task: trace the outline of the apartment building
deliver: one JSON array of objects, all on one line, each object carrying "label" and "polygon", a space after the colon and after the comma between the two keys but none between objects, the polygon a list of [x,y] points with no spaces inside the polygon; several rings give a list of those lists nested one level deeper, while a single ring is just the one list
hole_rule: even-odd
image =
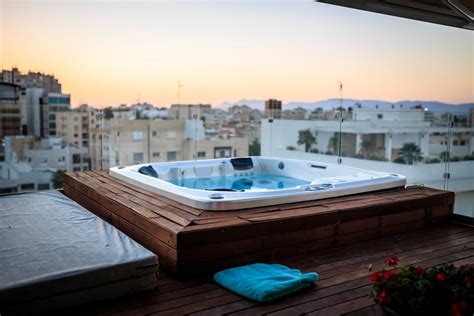
[{"label": "apartment building", "polygon": [[9,193],[38,190],[45,190],[52,189],[52,176],[56,170],[61,170],[70,172],[75,171],[86,171],[90,169],[89,164],[89,154],[87,148],[63,143],[61,138],[51,138],[39,139],[32,136],[22,136],[7,136],[4,138],[5,148],[5,160],[0,163],[0,193]]},{"label": "apartment building", "polygon": [[[25,100],[25,91],[19,85],[8,83],[0,83],[0,142],[4,136],[13,135],[22,135],[21,110]],[[0,161],[4,161],[4,148],[1,141],[0,144]]]},{"label": "apartment building", "polygon": [[160,162],[199,159],[207,159],[248,155],[248,140],[244,138],[222,139],[206,139],[202,120],[128,120],[112,119],[106,121],[97,128],[93,129],[91,147],[92,168],[105,169],[115,166],[122,166],[150,162]]},{"label": "apartment building", "polygon": [[96,117],[96,111],[84,105],[80,107],[66,112],[63,111],[54,113],[50,116],[54,116],[55,124],[55,137],[61,137],[64,142],[84,147],[89,147],[91,127],[96,125],[97,120]]},{"label": "apartment building", "polygon": [[201,118],[212,109],[210,104],[172,104],[168,111],[168,115],[170,119],[194,119],[195,114],[197,118]]},{"label": "apartment building", "polygon": [[30,71],[26,74],[22,74],[15,66],[12,70],[2,70],[0,73],[0,81],[6,83],[10,83],[19,85],[25,88],[29,88],[34,87],[43,89],[47,92],[56,93],[61,93],[61,85],[58,80],[53,75],[49,75],[39,72],[32,72]]},{"label": "apartment building", "polygon": [[280,119],[281,118],[282,110],[282,102],[279,100],[273,99],[269,99],[265,101],[265,105],[264,112],[265,117],[271,117],[276,119]]}]

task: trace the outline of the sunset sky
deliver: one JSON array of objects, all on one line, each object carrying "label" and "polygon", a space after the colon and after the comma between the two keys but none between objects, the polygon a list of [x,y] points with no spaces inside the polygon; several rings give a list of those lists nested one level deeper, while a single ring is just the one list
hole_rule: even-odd
[{"label": "sunset sky", "polygon": [[338,96],[338,80],[344,82],[344,97],[395,101],[408,99],[433,100],[454,103],[474,102],[474,32],[465,30],[342,8],[306,0],[270,1],[92,1],[0,0],[0,65],[4,70],[16,66],[23,72],[30,70],[54,74],[63,83],[63,92],[71,93],[73,106],[84,102],[98,107],[135,102],[139,99],[162,107],[177,102],[177,81],[182,81],[181,102],[218,104],[224,101],[276,98],[286,101],[314,101]]}]

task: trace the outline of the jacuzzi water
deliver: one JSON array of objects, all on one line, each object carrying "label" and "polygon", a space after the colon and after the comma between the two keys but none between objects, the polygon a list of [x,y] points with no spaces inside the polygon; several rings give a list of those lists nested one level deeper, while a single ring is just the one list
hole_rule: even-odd
[{"label": "jacuzzi water", "polygon": [[126,182],[198,209],[218,211],[235,210],[255,207],[290,203],[327,198],[404,186],[407,178],[398,174],[359,169],[347,166],[303,160],[262,157],[232,158],[143,164],[125,167],[115,167],[110,169],[110,175]]},{"label": "jacuzzi water", "polygon": [[310,181],[303,180],[290,177],[272,174],[249,173],[242,176],[219,177],[221,176],[203,178],[175,179],[167,180],[173,184],[182,187],[205,190],[216,191],[240,191],[264,189],[276,190],[281,189],[294,187],[305,184],[309,184]]}]

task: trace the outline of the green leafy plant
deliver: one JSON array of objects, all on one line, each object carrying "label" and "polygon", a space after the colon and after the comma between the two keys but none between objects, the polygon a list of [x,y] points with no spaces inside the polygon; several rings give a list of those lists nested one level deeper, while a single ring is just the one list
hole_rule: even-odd
[{"label": "green leafy plant", "polygon": [[261,145],[258,140],[254,139],[249,145],[249,156],[260,156],[261,152]]},{"label": "green leafy plant", "polygon": [[416,162],[423,160],[420,147],[414,143],[404,143],[402,147],[399,152],[399,155],[404,158],[407,164],[412,165]]},{"label": "green leafy plant", "polygon": [[286,147],[286,149],[292,151],[296,150],[296,147],[290,145]]},{"label": "green leafy plant", "polygon": [[399,260],[397,256],[385,258],[385,267],[373,273],[370,278],[373,285],[371,289],[370,296],[386,310],[390,311],[394,314],[407,315],[471,315],[474,311],[474,266],[462,266],[457,268],[452,263],[426,269],[422,267],[407,266],[397,269]]},{"label": "green leafy plant", "polygon": [[53,187],[56,189],[59,189],[63,188],[64,174],[65,172],[62,170],[56,170],[52,176]]},{"label": "green leafy plant", "polygon": [[309,152],[311,148],[311,146],[317,144],[317,140],[316,136],[312,133],[310,129],[308,128],[309,129],[300,130],[298,133],[298,137],[297,144],[300,145],[304,145],[305,147],[305,152]]}]

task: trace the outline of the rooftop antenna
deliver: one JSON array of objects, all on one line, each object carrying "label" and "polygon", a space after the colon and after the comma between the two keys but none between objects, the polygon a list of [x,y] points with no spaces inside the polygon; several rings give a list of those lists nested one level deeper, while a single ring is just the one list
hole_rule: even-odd
[{"label": "rooftop antenna", "polygon": [[181,82],[182,81],[178,81],[177,88],[177,92],[178,104],[180,104],[181,92],[180,94],[181,90],[181,89],[183,86]]}]

